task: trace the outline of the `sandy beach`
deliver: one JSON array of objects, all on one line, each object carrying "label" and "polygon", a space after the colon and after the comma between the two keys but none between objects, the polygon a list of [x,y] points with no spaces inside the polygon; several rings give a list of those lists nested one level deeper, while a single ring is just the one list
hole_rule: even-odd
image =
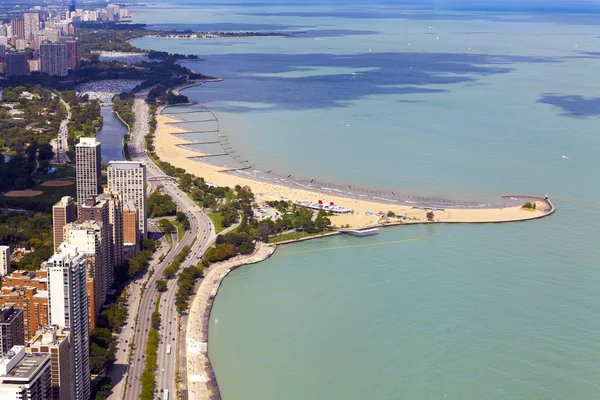
[{"label": "sandy beach", "polygon": [[[225,172],[223,167],[199,161],[193,158],[203,154],[181,147],[195,143],[176,136],[187,131],[174,125],[179,120],[160,113],[157,117],[158,122],[155,147],[157,153],[161,160],[166,161],[177,167],[183,168],[188,172],[204,178],[208,182],[216,185],[233,187],[238,185],[251,187],[258,202],[283,199],[316,202],[321,200],[327,203],[331,202],[354,211],[353,214],[336,216],[332,217],[332,223],[336,226],[349,225],[353,227],[371,226],[383,222],[377,216],[365,214],[392,211],[397,214],[405,214],[411,221],[421,222],[426,220],[426,211],[411,206],[376,202],[341,196],[326,194],[248,178]],[[434,221],[445,222],[452,222],[477,223],[519,221],[540,218],[550,213],[545,210],[549,204],[541,197],[535,199],[536,205],[536,210],[525,210],[520,207],[528,200],[524,197],[519,199],[519,206],[497,208],[444,208],[436,211]],[[394,219],[386,222],[393,222],[398,221]]]}]

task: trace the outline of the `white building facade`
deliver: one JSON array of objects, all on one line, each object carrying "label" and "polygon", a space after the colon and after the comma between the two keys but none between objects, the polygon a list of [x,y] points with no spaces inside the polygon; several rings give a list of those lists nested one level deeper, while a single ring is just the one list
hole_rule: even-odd
[{"label": "white building facade", "polygon": [[133,201],[138,212],[138,221],[140,233],[143,239],[147,238],[146,198],[146,167],[143,163],[135,161],[110,161],[108,169],[108,190],[118,192],[121,197],[122,204],[126,204],[130,201]]},{"label": "white building facade", "polygon": [[77,399],[89,399],[90,395],[89,346],[88,307],[86,289],[86,255],[78,252],[77,248],[63,243],[60,247],[60,253],[56,253],[48,260],[46,265],[48,277],[48,306],[50,324],[70,329],[74,352],[74,367],[75,393]]}]

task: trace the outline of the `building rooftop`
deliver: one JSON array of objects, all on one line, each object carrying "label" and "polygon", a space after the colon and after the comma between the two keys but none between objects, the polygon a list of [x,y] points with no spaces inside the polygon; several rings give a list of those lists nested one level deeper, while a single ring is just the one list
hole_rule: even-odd
[{"label": "building rooftop", "polygon": [[[0,375],[0,381],[24,381],[28,380],[35,375],[39,368],[50,358],[50,354],[46,353],[25,353],[20,357],[22,357],[6,374]],[[19,347],[24,347],[22,346],[15,346],[12,348]],[[0,364],[0,370],[1,368],[1,362]]]}]

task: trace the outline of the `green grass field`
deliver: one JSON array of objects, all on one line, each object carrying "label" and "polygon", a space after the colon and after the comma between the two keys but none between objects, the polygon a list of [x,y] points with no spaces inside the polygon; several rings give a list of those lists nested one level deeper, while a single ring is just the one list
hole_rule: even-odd
[{"label": "green grass field", "polygon": [[321,233],[308,234],[304,232],[290,232],[292,233],[287,233],[279,235],[272,237],[269,238],[269,243],[276,243],[284,241],[298,239],[307,237],[320,235]]},{"label": "green grass field", "polygon": [[215,227],[215,230],[217,234],[224,230],[226,228],[222,226],[222,222],[224,218],[222,214],[218,212],[213,212],[207,214],[213,223]]},{"label": "green grass field", "polygon": [[170,221],[172,222],[175,227],[176,225],[178,237],[178,241],[181,241],[183,238],[186,232],[183,228],[182,224],[176,220]]}]

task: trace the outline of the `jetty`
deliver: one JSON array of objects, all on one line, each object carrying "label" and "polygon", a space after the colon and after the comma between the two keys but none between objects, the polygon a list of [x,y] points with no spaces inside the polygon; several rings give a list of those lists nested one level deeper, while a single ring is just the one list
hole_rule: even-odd
[{"label": "jetty", "polygon": [[379,234],[379,229],[377,228],[369,228],[367,229],[341,229],[338,231],[342,234],[348,235],[356,237],[365,237],[377,235]]}]

